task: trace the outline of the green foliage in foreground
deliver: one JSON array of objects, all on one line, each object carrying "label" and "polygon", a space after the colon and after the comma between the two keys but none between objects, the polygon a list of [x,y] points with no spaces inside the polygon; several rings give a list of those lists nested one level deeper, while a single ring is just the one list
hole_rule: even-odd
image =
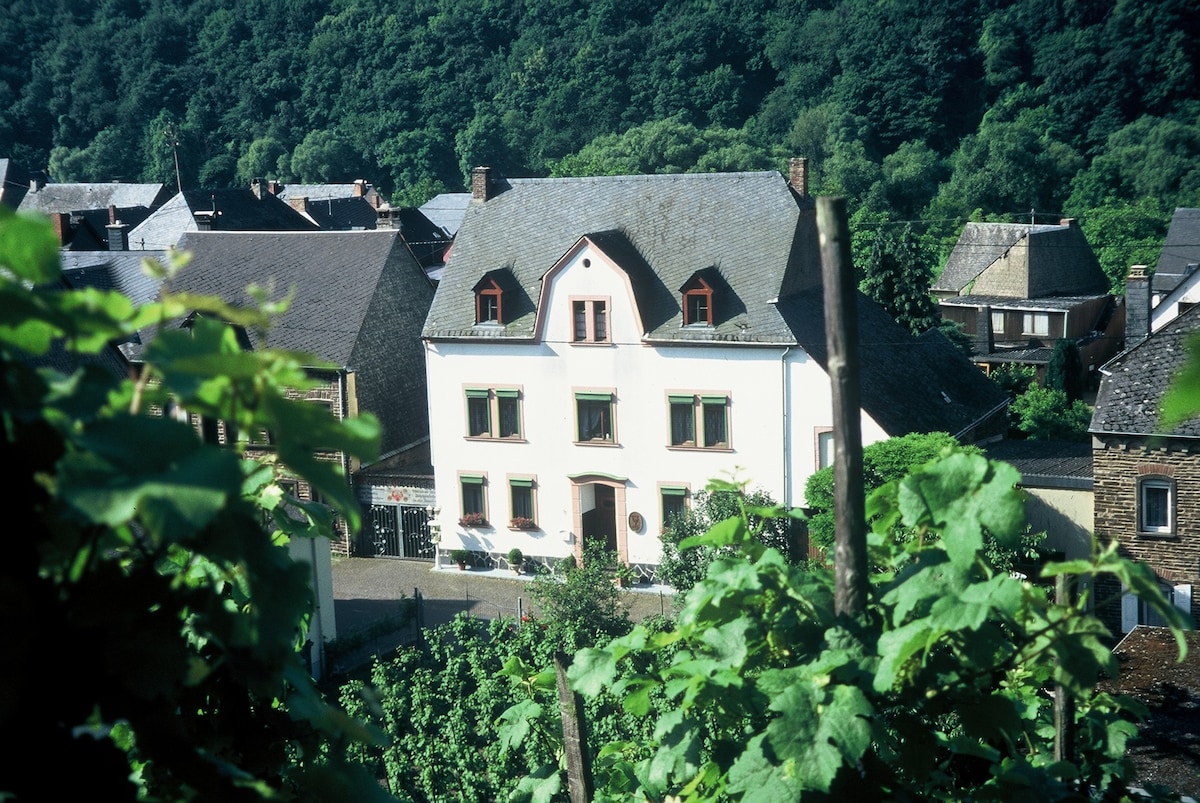
[{"label": "green foliage in foreground", "polygon": [[[138,309],[118,292],[66,290],[60,282],[58,244],[47,222],[15,216],[0,206],[0,459],[9,472],[1,491],[10,533],[0,577],[0,620],[6,639],[4,668],[0,673],[0,727],[11,735],[0,770],[0,799],[31,800],[373,800],[385,797],[369,776],[341,763],[333,746],[374,734],[323,701],[298,651],[314,607],[306,568],[289,558],[287,540],[330,534],[331,510],[288,498],[279,481],[286,476],[309,482],[356,524],[358,507],[338,466],[313,460],[316,445],[369,457],[377,450],[377,425],[369,419],[340,422],[311,405],[287,399],[286,388],[307,388],[307,356],[276,350],[243,352],[230,321],[250,328],[269,324],[264,312],[229,308],[216,299],[164,294],[162,302]],[[282,443],[271,461],[250,460],[236,448],[204,444],[190,425],[152,412],[173,405],[233,424],[242,432],[271,430]],[[196,310],[202,311],[191,331],[160,328],[137,378],[122,378],[103,365],[108,345]]]},{"label": "green foliage in foreground", "polygon": [[[744,508],[775,511],[778,505],[770,494],[760,489],[748,492],[740,485],[723,481],[714,481],[708,489],[696,493],[691,507],[685,510],[684,515],[670,521],[662,534],[662,555],[657,577],[681,595],[706,576],[710,564],[717,556],[734,554],[736,550],[729,547],[721,549],[695,544],[692,539],[708,530],[712,525],[736,515]],[[774,547],[789,556],[789,522],[787,517],[765,518],[751,514],[750,524],[757,539],[766,546]],[[686,541],[694,543],[690,548],[682,548],[681,544]],[[803,556],[792,555],[791,559],[798,560]]]},{"label": "green foliage in foreground", "polygon": [[[984,552],[985,536],[1015,548],[1025,526],[1017,473],[1010,466],[960,451],[936,459],[879,488],[868,498],[870,562],[888,569],[873,576],[866,612],[856,618],[834,615],[832,574],[797,569],[753,540],[745,513],[714,526],[699,542],[713,547],[740,546],[743,556],[715,560],[706,578],[688,593],[675,631],[657,632],[638,626],[629,635],[577,655],[569,674],[573,688],[590,698],[614,695],[628,713],[653,721],[654,736],[611,740],[595,749],[596,800],[708,801],[855,800],[1129,800],[1133,766],[1124,758],[1126,741],[1135,734],[1133,703],[1096,691],[1097,680],[1116,671],[1106,628],[1088,611],[1086,592],[1073,604],[1054,604],[1039,589],[989,565]],[[1174,629],[1183,658],[1183,617],[1161,596],[1149,568],[1121,558],[1113,548],[1083,560],[1051,565],[1044,572],[1076,583],[1089,575],[1112,574],[1153,607]],[[1058,759],[1053,752],[1052,688],[1060,683],[1075,700],[1075,753]],[[889,536],[898,524],[918,536],[901,544]]]}]

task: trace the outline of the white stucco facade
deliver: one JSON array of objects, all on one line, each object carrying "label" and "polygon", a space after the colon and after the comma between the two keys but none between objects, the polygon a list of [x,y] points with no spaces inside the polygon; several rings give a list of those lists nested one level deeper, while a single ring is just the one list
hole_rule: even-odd
[{"label": "white stucco facade", "polygon": [[[649,571],[660,562],[664,492],[695,494],[714,478],[737,479],[787,505],[802,506],[805,480],[818,467],[819,433],[829,431],[832,419],[831,385],[823,368],[798,346],[741,343],[647,344],[628,275],[585,238],[543,278],[536,334],[531,341],[471,338],[426,341],[432,452],[444,554],[459,546],[500,559],[514,546],[529,557],[549,563],[580,551],[584,537],[610,536],[621,560]],[[725,399],[727,445],[719,448],[671,446],[670,400],[688,396],[702,402]],[[496,437],[496,429],[482,437],[469,437],[467,396],[488,391],[494,419],[497,392],[519,399],[520,436]],[[581,394],[611,398],[611,440],[579,440],[576,399]],[[578,342],[574,333],[575,302],[602,302],[606,337],[600,342]],[[487,526],[461,526],[463,477],[482,485]],[[510,528],[513,480],[531,486],[536,529]],[[867,443],[887,437],[872,420],[863,418],[863,439]]]}]

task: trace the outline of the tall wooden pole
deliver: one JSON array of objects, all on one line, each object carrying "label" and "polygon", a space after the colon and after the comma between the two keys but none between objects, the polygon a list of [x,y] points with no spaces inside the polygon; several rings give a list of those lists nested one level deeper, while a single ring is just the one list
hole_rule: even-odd
[{"label": "tall wooden pole", "polygon": [[821,197],[817,201],[817,223],[819,235],[824,289],[824,309],[829,373],[832,389],[834,456],[835,539],[835,612],[839,615],[857,616],[865,610],[868,591],[868,570],[862,461],[861,410],[858,374],[858,339],[856,291],[845,199]]},{"label": "tall wooden pole", "polygon": [[568,795],[569,803],[591,803],[593,795],[593,781],[587,743],[587,726],[582,700],[579,695],[570,689],[567,677],[567,670],[571,659],[564,653],[555,653],[554,659],[564,739],[565,760],[567,765]]}]

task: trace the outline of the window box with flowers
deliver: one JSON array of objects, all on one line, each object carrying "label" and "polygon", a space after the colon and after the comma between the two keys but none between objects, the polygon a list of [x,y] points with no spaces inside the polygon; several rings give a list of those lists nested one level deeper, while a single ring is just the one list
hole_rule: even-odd
[{"label": "window box with flowers", "polygon": [[510,528],[520,530],[532,530],[537,528],[536,522],[532,518],[528,517],[519,516],[517,517],[513,517],[510,522]]},{"label": "window box with flowers", "polygon": [[463,514],[459,521],[459,525],[467,527],[478,527],[487,526],[487,520],[484,514],[480,512],[471,512]]}]

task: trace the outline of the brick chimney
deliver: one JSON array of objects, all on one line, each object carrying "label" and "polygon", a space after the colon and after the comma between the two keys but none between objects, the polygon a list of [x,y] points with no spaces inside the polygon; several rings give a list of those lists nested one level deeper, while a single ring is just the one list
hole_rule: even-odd
[{"label": "brick chimney", "polygon": [[287,200],[289,205],[296,211],[302,214],[307,214],[308,204],[309,200],[307,196],[303,196],[299,197],[289,197]]},{"label": "brick chimney", "polygon": [[367,189],[367,184],[364,179],[359,179],[354,182],[353,197],[364,197]]},{"label": "brick chimney", "polygon": [[491,167],[479,166],[472,169],[472,200],[483,201],[487,201],[491,196]]},{"label": "brick chimney", "polygon": [[253,178],[251,184],[251,190],[257,199],[262,200],[269,192],[265,180],[262,178]]},{"label": "brick chimney", "polygon": [[60,245],[66,245],[70,238],[72,232],[71,217],[70,213],[62,212],[50,214],[53,229]]},{"label": "brick chimney", "polygon": [[268,191],[273,195],[277,197],[282,188],[282,184],[279,181],[275,180],[268,180]]},{"label": "brick chimney", "polygon": [[125,251],[129,250],[128,241],[128,233],[130,225],[121,223],[119,220],[115,220],[106,226],[108,251]]},{"label": "brick chimney", "polygon": [[789,159],[789,184],[794,191],[801,197],[808,197],[808,159],[803,157],[793,157]]},{"label": "brick chimney", "polygon": [[1150,317],[1151,309],[1151,284],[1146,265],[1132,265],[1126,280],[1125,297],[1126,314],[1125,333],[1125,348],[1131,348],[1149,336],[1151,325]]}]

